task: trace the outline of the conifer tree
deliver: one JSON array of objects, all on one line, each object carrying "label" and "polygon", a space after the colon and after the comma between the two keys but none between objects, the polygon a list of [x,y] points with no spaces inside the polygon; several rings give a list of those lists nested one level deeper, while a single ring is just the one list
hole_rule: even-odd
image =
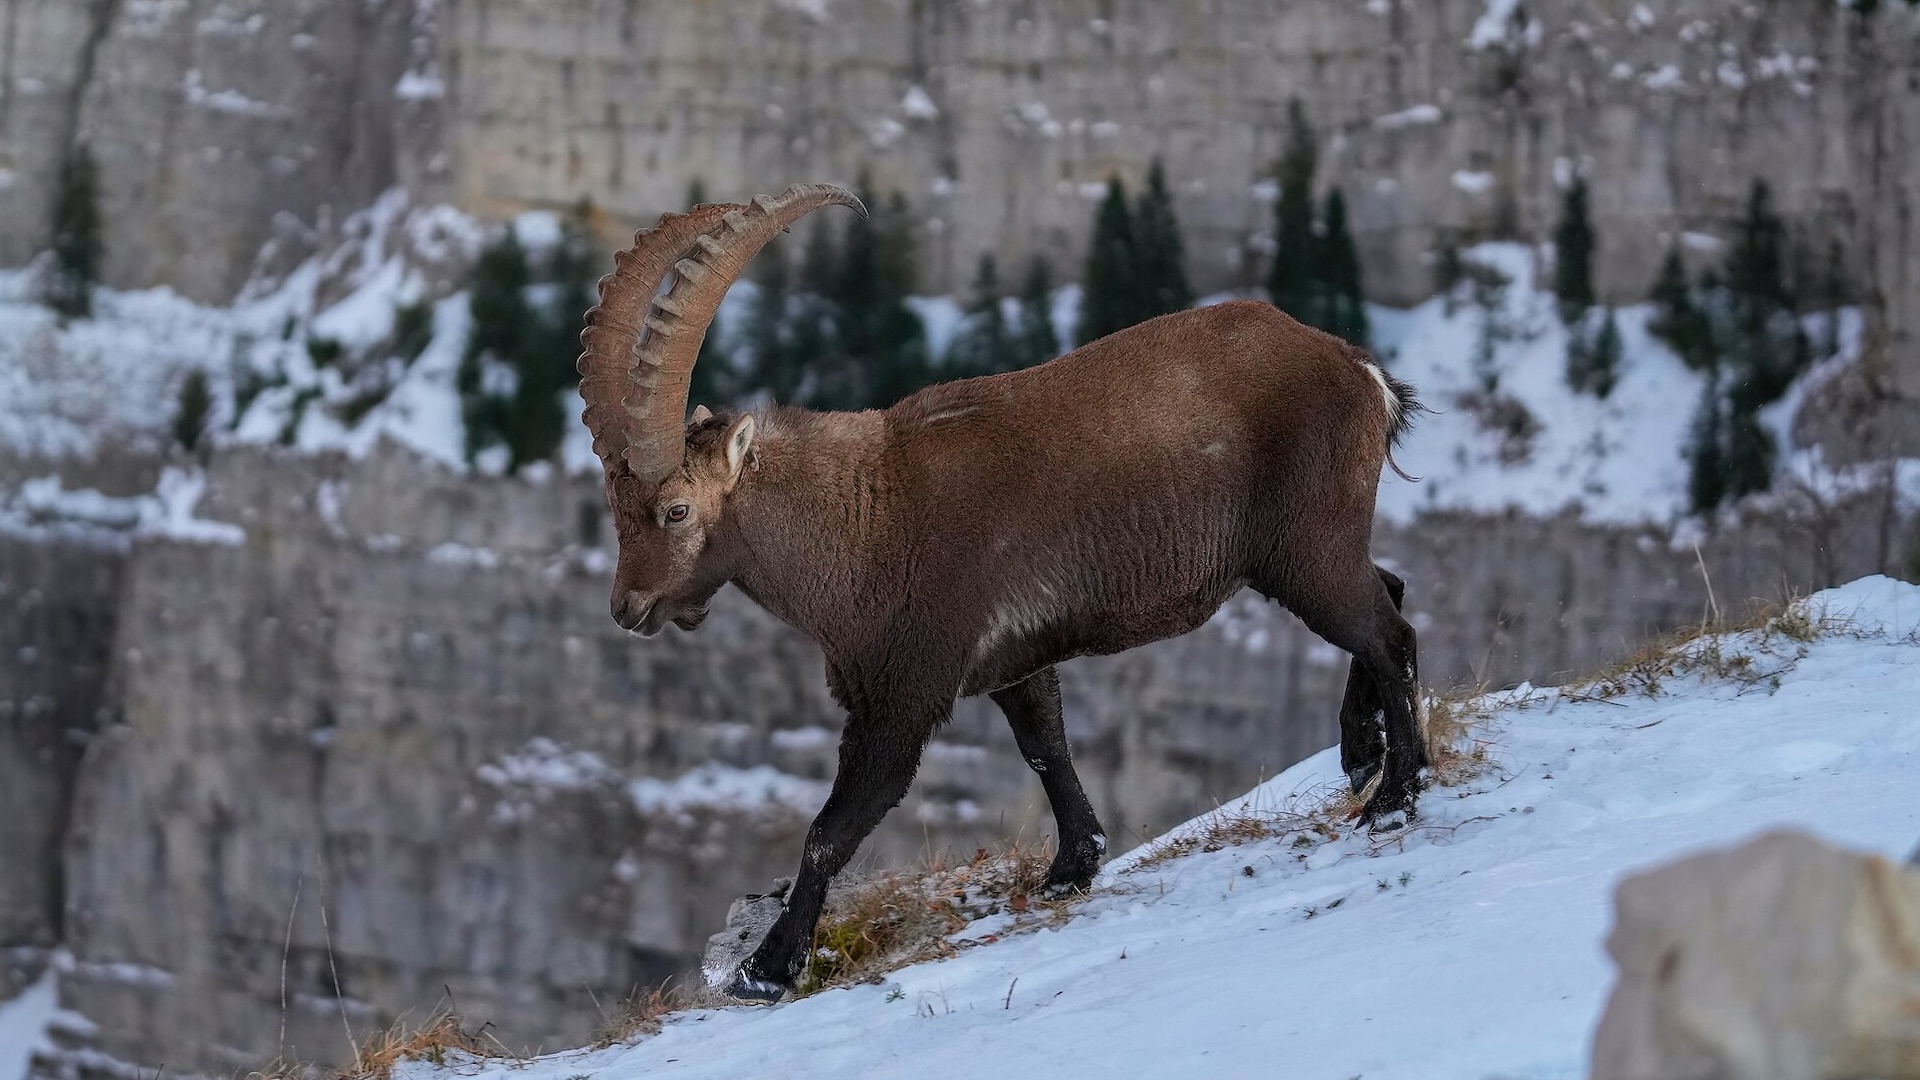
[{"label": "conifer tree", "polygon": [[592,232],[594,209],[591,200],[583,197],[563,220],[559,240],[549,259],[548,276],[553,289],[544,315],[546,327],[545,355],[533,360],[538,381],[557,391],[578,385],[577,357],[580,351],[579,337],[586,311],[597,303],[597,274]]},{"label": "conifer tree", "polygon": [[488,447],[506,443],[511,455],[512,399],[518,391],[516,359],[528,352],[529,338],[537,328],[537,317],[525,293],[531,278],[527,254],[510,224],[499,237],[482,248],[470,282],[469,307],[473,327],[456,379],[465,424],[466,452],[469,460]]},{"label": "conifer tree", "polygon": [[1622,351],[1622,341],[1613,311],[1609,308],[1598,318],[1594,318],[1598,313],[1590,310],[1579,322],[1569,327],[1567,350],[1567,382],[1576,391],[1589,392],[1602,399],[1608,397],[1617,383]]},{"label": "conifer tree", "polygon": [[1592,264],[1596,243],[1588,212],[1588,188],[1584,178],[1576,179],[1563,196],[1561,219],[1555,233],[1555,291],[1562,320],[1568,326],[1574,325],[1595,302],[1595,292],[1592,280]]},{"label": "conifer tree", "polygon": [[[823,408],[855,409],[888,405],[932,380],[923,322],[904,301],[913,290],[915,258],[911,215],[904,196],[895,191],[881,204],[863,176],[860,186],[862,202],[875,208],[870,218],[850,217],[823,315],[831,327],[830,339],[814,368],[810,403]],[[800,327],[811,320],[802,311]]]},{"label": "conifer tree", "polygon": [[1340,189],[1336,186],[1328,194],[1325,205],[1323,234],[1318,238],[1315,268],[1317,303],[1310,308],[1310,323],[1362,348],[1369,347],[1369,325],[1364,303],[1358,254],[1347,224],[1346,206]]},{"label": "conifer tree", "polygon": [[204,370],[196,368],[189,372],[180,389],[173,429],[174,439],[188,452],[195,450],[205,430],[212,403],[208,378]]},{"label": "conifer tree", "polygon": [[1275,236],[1276,247],[1268,281],[1268,290],[1274,305],[1304,321],[1314,306],[1317,280],[1312,185],[1318,159],[1313,136],[1298,98],[1289,102],[1289,136],[1279,170],[1280,190],[1276,205]]},{"label": "conifer tree", "polygon": [[1136,275],[1139,307],[1133,318],[1134,322],[1187,308],[1193,302],[1193,294],[1184,267],[1183,246],[1170,192],[1167,187],[1161,162],[1156,158],[1151,165],[1145,190],[1140,197],[1133,223]]},{"label": "conifer tree", "polygon": [[1052,317],[1052,298],[1049,266],[1044,256],[1036,255],[1031,262],[1026,282],[1022,290],[1020,321],[1015,339],[1015,368],[1022,368],[1042,363],[1060,354],[1060,345]]},{"label": "conifer tree", "polygon": [[1851,291],[1846,272],[1844,248],[1838,239],[1832,239],[1829,244],[1820,286],[1820,304],[1826,311],[1822,324],[1822,338],[1819,349],[1820,356],[1836,356],[1840,350],[1840,309],[1849,301]]},{"label": "conifer tree", "polygon": [[1669,248],[1649,297],[1656,310],[1649,324],[1649,331],[1665,340],[1687,366],[1697,371],[1710,371],[1717,362],[1706,315],[1695,298],[1693,288],[1689,282],[1678,246]]},{"label": "conifer tree", "polygon": [[949,378],[965,378],[1009,370],[1018,360],[1002,309],[1002,299],[999,293],[995,260],[991,253],[982,253],[973,287],[975,298],[947,353],[946,367]]},{"label": "conifer tree", "polygon": [[1121,330],[1136,322],[1136,299],[1139,295],[1135,258],[1134,223],[1123,182],[1116,175],[1109,179],[1107,192],[1097,211],[1086,271],[1083,279],[1080,311],[1075,331],[1076,344],[1082,344]]},{"label": "conifer tree", "polygon": [[98,168],[89,148],[83,145],[75,150],[63,168],[58,199],[54,213],[53,264],[42,284],[42,302],[67,318],[85,318],[91,315],[92,292],[99,279],[103,251],[102,230],[98,204]]},{"label": "conifer tree", "polygon": [[1689,470],[1688,489],[1690,503],[1696,512],[1708,510],[1718,506],[1726,498],[1725,428],[1724,403],[1714,378],[1710,378],[1704,391],[1690,428],[1686,452]]},{"label": "conifer tree", "polygon": [[793,333],[789,325],[790,311],[789,277],[783,250],[773,244],[757,257],[758,268],[757,287],[754,301],[746,316],[745,336],[751,357],[751,385],[767,392],[776,402],[797,403],[802,374],[792,342]]}]

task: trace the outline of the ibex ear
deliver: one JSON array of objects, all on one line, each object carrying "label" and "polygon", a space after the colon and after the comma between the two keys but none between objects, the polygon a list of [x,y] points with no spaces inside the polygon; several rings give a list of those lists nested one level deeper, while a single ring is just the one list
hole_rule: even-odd
[{"label": "ibex ear", "polygon": [[699,405],[695,409],[689,422],[691,424],[697,425],[712,417],[711,411],[705,405]]},{"label": "ibex ear", "polygon": [[754,417],[750,414],[744,414],[736,420],[727,433],[725,444],[727,471],[727,488],[729,492],[737,481],[743,468],[749,459],[756,428]]}]

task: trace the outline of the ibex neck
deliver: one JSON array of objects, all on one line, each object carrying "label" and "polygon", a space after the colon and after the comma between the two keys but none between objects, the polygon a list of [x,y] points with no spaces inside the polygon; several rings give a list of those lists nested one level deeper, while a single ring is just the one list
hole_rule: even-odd
[{"label": "ibex neck", "polygon": [[732,581],[768,611],[819,641],[821,632],[845,620],[850,613],[841,609],[861,587],[861,555],[883,524],[888,480],[883,467],[886,421],[881,412],[819,413],[777,406],[761,414],[755,442],[756,463],[743,476],[731,499],[738,551]]}]

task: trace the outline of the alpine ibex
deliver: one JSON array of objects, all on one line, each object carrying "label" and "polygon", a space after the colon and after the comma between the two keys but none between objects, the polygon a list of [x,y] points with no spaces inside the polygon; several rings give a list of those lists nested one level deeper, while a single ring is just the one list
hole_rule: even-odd
[{"label": "alpine ibex", "polygon": [[931,386],[882,411],[825,414],[777,405],[737,415],[685,412],[695,354],[724,294],[755,252],[809,211],[833,203],[866,213],[855,196],[837,187],[797,185],[778,197],[666,215],[617,258],[584,329],[580,387],[620,544],[610,609],[619,626],[652,636],[668,622],[692,631],[727,582],[819,644],[831,693],[848,712],[833,789],[809,831],[799,872],[781,915],[728,989],[741,998],[775,999],[801,973],[830,880],[910,786],[924,748],[959,696],[990,694],[1047,792],[1060,837],[1047,882],[1056,891],[1088,888],[1107,842],[1068,755],[1055,664],[1076,656],[1113,653],[1196,629],[1244,585],[1282,604],[1354,659],[1342,711],[1343,762],[1357,791],[1379,777],[1363,811],[1370,821],[1412,810],[1428,758],[1417,719],[1415,630],[1398,614],[1401,582],[1369,561],[1377,481],[1391,448],[1419,406],[1411,390],[1361,352],[1260,302],[1234,301],[1159,317],[1030,369]]}]

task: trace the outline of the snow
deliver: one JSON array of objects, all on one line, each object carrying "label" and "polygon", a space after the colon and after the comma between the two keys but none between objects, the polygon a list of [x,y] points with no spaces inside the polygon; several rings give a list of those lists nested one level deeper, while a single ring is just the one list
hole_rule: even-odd
[{"label": "snow", "polygon": [[205,491],[206,481],[204,474],[197,470],[168,467],[161,472],[153,497],[143,500],[134,535],[145,538],[161,538],[192,543],[239,545],[246,542],[245,530],[234,524],[197,518],[194,514],[195,507]]},{"label": "snow", "polygon": [[[785,1005],[702,1010],[670,1017],[659,1034],[625,1046],[557,1054],[526,1063],[459,1063],[458,1076],[503,1080],[785,1077],[915,1076],[919,1080],[989,1076],[1287,1076],[1310,1080],[1477,1080],[1497,1076],[1576,1080],[1586,1074],[1590,1037],[1614,975],[1603,948],[1615,885],[1637,870],[1785,825],[1899,859],[1920,835],[1920,733],[1912,703],[1920,691],[1920,587],[1872,577],[1812,598],[1814,609],[1853,619],[1851,628],[1802,646],[1777,636],[1766,664],[1790,665],[1775,686],[1672,680],[1659,696],[1583,702],[1526,687],[1498,696],[1482,736],[1493,766],[1477,780],[1428,792],[1415,825],[1398,833],[1301,831],[1148,864],[1149,847],[1119,857],[1064,926],[1019,934],[1004,916],[956,935],[980,941],[948,960],[899,969],[880,984],[833,990]],[[1342,781],[1332,748],[1296,766],[1216,814],[1308,809]],[[445,1069],[416,1062],[400,1067],[400,1080],[449,1080]],[[1751,634],[1721,644],[1723,648],[1761,649]]]},{"label": "snow", "polygon": [[410,71],[404,74],[394,87],[394,94],[397,99],[404,101],[426,101],[442,99],[445,95],[445,88],[443,80],[434,74]]},{"label": "snow", "polygon": [[1451,183],[1458,190],[1471,194],[1482,194],[1491,189],[1495,178],[1491,173],[1483,171],[1457,170],[1452,174]]},{"label": "snow", "polygon": [[711,762],[702,764],[671,780],[645,777],[634,780],[628,785],[629,798],[642,814],[684,816],[695,810],[756,811],[772,809],[790,811],[810,817],[817,812],[829,789],[826,783],[794,776],[764,765],[741,768]]},{"label": "snow", "polygon": [[1409,126],[1437,124],[1443,117],[1443,113],[1439,106],[1430,103],[1417,105],[1400,111],[1376,117],[1373,121],[1373,127],[1385,129],[1396,129]]},{"label": "snow", "polygon": [[911,85],[900,103],[901,112],[914,119],[930,120],[939,117],[939,110],[925,90],[918,85]]},{"label": "snow", "polygon": [[44,1042],[49,1025],[53,1021],[58,1005],[56,972],[49,970],[37,981],[11,1000],[0,1002],[0,1080],[26,1080],[32,1054]]},{"label": "snow", "polygon": [[1476,21],[1467,41],[1468,48],[1479,50],[1502,44],[1506,40],[1507,29],[1520,0],[1487,0],[1486,9]]}]

